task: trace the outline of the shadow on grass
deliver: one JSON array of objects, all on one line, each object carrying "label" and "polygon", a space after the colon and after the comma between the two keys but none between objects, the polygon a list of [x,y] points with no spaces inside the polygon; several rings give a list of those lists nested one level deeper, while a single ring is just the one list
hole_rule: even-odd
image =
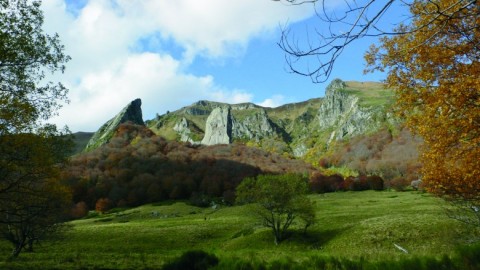
[{"label": "shadow on grass", "polygon": [[311,249],[320,250],[324,248],[322,247],[332,240],[340,235],[349,228],[340,228],[342,229],[318,230],[312,230],[305,233],[301,230],[297,230],[291,231],[289,236],[284,242],[294,243],[302,245],[302,244],[307,246]]}]

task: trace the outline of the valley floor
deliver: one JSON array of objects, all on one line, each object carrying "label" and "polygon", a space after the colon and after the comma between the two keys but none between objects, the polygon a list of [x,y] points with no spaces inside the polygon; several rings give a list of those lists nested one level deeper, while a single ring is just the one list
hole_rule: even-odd
[{"label": "valley floor", "polygon": [[[41,269],[45,268],[74,269],[82,268],[91,269],[156,269],[188,250],[203,250],[216,255],[222,261],[252,261],[266,265],[279,261],[297,264],[317,258],[332,257],[353,260],[379,261],[384,260],[401,260],[421,257],[440,258],[445,255],[453,256],[457,247],[469,244],[477,236],[472,228],[448,218],[444,211],[447,206],[444,202],[425,193],[382,191],[366,191],[362,192],[342,192],[311,196],[317,206],[317,222],[303,235],[302,228],[293,226],[292,235],[278,246],[274,244],[272,233],[251,214],[249,206],[220,207],[216,209],[195,207],[179,202],[168,205],[147,205],[118,212],[72,222],[72,229],[62,241],[38,246],[34,253],[22,253],[16,261],[5,262],[12,248],[6,243],[0,241],[0,269]],[[405,248],[409,254],[404,253],[395,245]]]}]

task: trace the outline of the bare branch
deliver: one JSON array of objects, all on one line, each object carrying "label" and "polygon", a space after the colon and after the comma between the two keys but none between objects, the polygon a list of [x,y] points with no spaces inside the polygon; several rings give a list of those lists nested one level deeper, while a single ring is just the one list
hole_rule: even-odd
[{"label": "bare branch", "polygon": [[[328,9],[325,0],[319,1],[308,1],[284,0],[283,2],[294,5],[313,4],[320,26],[329,32],[324,35],[317,27],[314,31],[315,37],[311,38],[307,30],[307,40],[299,41],[293,34],[290,28],[283,27],[278,45],[285,53],[286,65],[289,72],[305,76],[311,77],[312,81],[318,83],[328,80],[336,61],[347,46],[362,38],[378,38],[384,36],[405,35],[421,31],[435,23],[447,21],[454,18],[466,9],[472,9],[477,5],[477,0],[459,0],[447,7],[442,8],[435,0],[425,0],[429,7],[423,3],[423,12],[431,16],[431,20],[424,24],[407,28],[400,28],[404,22],[408,22],[416,18],[405,13],[405,19],[397,21],[390,21],[391,29],[380,24],[389,18],[393,7],[399,6],[411,9],[420,2],[413,0],[392,0],[384,1],[379,5],[379,1],[371,0],[366,1],[362,4],[356,1],[344,0],[343,14],[337,15],[338,11]],[[472,17],[480,16],[477,11]],[[442,24],[440,24],[438,31],[442,30]],[[466,30],[458,29],[459,33]]]}]

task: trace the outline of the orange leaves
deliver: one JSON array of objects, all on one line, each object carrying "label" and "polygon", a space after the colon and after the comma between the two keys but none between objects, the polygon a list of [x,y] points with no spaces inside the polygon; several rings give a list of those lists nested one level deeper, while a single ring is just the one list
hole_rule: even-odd
[{"label": "orange leaves", "polygon": [[396,89],[399,112],[406,116],[407,125],[424,138],[424,144],[422,157],[424,182],[429,190],[441,196],[468,198],[478,197],[480,190],[480,130],[480,57],[479,51],[480,31],[477,20],[480,16],[480,9],[476,3],[458,0],[446,0],[424,1],[418,0],[411,7],[412,24],[399,27],[396,31],[410,33],[382,39],[381,47],[370,50],[366,56],[367,64],[374,69],[388,69],[387,86]]}]

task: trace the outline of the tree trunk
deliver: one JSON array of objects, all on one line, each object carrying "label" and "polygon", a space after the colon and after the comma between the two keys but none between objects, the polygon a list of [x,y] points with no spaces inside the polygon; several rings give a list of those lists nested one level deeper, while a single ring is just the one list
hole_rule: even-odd
[{"label": "tree trunk", "polygon": [[12,260],[13,258],[17,258],[20,253],[22,249],[22,246],[19,244],[17,244],[13,250],[11,256]]}]

